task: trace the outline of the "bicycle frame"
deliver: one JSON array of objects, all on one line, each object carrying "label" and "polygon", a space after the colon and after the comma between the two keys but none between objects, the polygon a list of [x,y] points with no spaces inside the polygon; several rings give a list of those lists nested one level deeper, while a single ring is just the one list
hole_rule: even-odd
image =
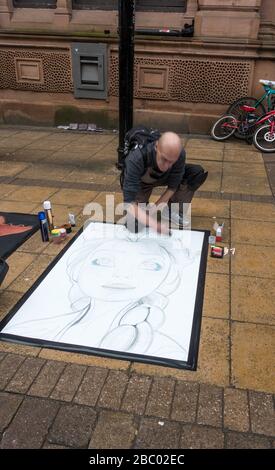
[{"label": "bicycle frame", "polygon": [[[271,119],[272,117],[272,123],[271,121],[272,129],[272,131],[275,125],[275,110],[272,110],[267,113],[263,116],[259,117],[255,122],[254,120],[252,124],[247,123],[248,129],[258,126],[263,123]],[[227,127],[233,129],[238,129],[239,125],[243,123],[245,121],[243,120],[239,120],[236,118],[234,118],[234,122],[230,123],[225,123],[224,122],[223,127]],[[249,112],[247,112],[247,119],[249,119]],[[245,107],[246,106],[242,107],[244,111],[246,111]]]},{"label": "bicycle frame", "polygon": [[255,106],[256,109],[265,99],[267,103],[267,108],[268,112],[272,110],[272,96],[275,96],[275,89],[271,88],[269,85],[263,84],[263,85],[265,92],[259,99],[256,103]]}]

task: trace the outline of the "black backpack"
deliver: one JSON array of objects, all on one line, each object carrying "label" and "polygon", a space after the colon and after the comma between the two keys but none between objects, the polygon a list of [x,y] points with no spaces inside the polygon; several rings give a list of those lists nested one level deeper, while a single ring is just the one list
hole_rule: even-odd
[{"label": "black backpack", "polygon": [[142,154],[144,163],[145,170],[146,172],[147,160],[147,156],[146,147],[148,143],[155,142],[160,138],[161,134],[157,129],[148,128],[144,126],[140,125],[132,128],[125,133],[124,142],[124,157],[122,163],[122,167],[120,177],[120,181],[121,189],[123,188],[124,176],[125,165],[125,161],[129,153],[134,149],[139,148]]}]

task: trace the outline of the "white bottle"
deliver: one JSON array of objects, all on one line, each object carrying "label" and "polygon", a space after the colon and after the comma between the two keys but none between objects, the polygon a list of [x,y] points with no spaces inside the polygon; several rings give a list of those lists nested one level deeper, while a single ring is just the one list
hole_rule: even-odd
[{"label": "white bottle", "polygon": [[46,216],[48,224],[49,230],[50,231],[54,229],[53,217],[51,205],[50,201],[44,201],[43,206]]}]

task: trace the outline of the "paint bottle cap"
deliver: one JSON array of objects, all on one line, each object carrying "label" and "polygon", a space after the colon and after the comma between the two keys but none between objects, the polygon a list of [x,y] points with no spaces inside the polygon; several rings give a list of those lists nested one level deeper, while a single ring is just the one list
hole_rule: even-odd
[{"label": "paint bottle cap", "polygon": [[71,224],[64,224],[62,228],[64,228],[66,231],[66,233],[71,233],[72,231]]},{"label": "paint bottle cap", "polygon": [[51,208],[51,202],[49,201],[44,201],[43,206],[45,210],[50,210]]},{"label": "paint bottle cap", "polygon": [[52,230],[51,231],[51,235],[57,237],[55,236],[60,236],[60,229],[54,229]]},{"label": "paint bottle cap", "polygon": [[38,216],[39,220],[43,220],[46,219],[46,216],[44,212],[42,211],[41,210],[38,214]]}]

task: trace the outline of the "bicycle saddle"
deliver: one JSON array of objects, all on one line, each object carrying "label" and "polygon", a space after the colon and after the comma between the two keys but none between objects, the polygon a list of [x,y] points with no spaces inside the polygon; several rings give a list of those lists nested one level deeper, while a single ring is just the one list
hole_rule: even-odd
[{"label": "bicycle saddle", "polygon": [[268,86],[273,87],[275,88],[275,81],[266,80],[260,79],[259,82],[264,85]]},{"label": "bicycle saddle", "polygon": [[242,105],[241,107],[240,105],[240,109],[241,109],[246,112],[252,112],[256,110],[256,108],[251,106],[246,105]]}]

